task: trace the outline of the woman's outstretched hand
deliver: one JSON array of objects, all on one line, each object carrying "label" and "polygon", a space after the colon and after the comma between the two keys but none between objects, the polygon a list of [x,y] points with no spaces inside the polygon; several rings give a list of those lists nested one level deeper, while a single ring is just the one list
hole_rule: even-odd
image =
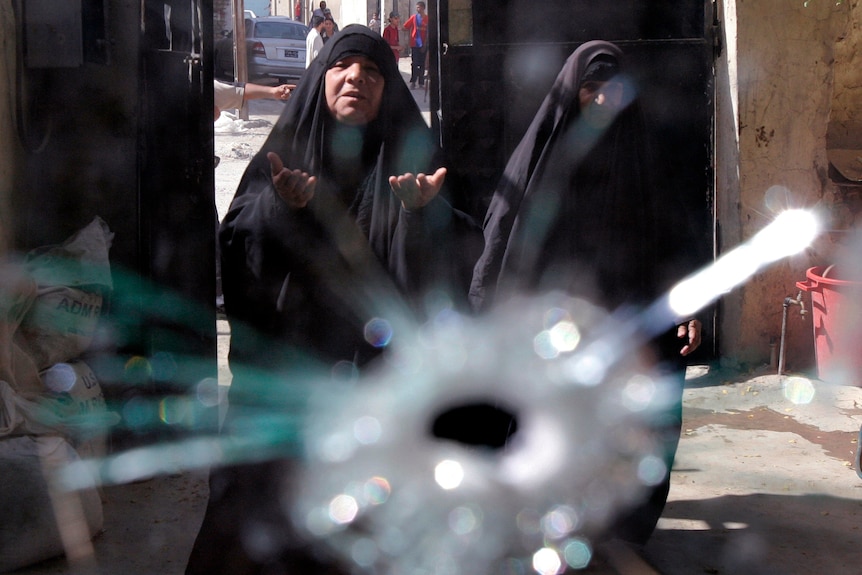
[{"label": "woman's outstretched hand", "polygon": [[421,208],[428,204],[439,192],[444,182],[447,170],[441,166],[433,175],[419,174],[415,176],[409,173],[398,176],[390,176],[389,181],[391,189],[401,201],[403,207],[408,210],[412,210]]},{"label": "woman's outstretched hand", "polygon": [[677,337],[686,342],[680,352],[681,355],[685,356],[690,354],[700,346],[701,342],[702,324],[698,319],[693,319],[684,324],[678,325],[677,330]]},{"label": "woman's outstretched hand", "polygon": [[271,166],[272,183],[279,196],[287,203],[290,208],[297,209],[304,208],[313,197],[317,178],[299,170],[291,170],[285,167],[279,156],[273,152],[268,152],[267,157]]}]

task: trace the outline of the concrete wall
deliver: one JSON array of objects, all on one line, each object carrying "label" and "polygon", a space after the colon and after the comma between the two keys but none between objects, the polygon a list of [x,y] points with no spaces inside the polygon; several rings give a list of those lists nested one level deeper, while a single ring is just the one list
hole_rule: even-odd
[{"label": "concrete wall", "polygon": [[[859,32],[859,2],[815,0],[792,2],[784,0],[724,1],[725,53],[717,68],[717,190],[721,245],[726,250],[757,233],[783,208],[820,206],[828,217],[834,212],[836,187],[828,180],[827,131],[831,115],[856,119],[862,112],[859,97],[859,66],[853,67]],[[824,234],[810,249],[755,276],[749,283],[723,300],[720,332],[722,357],[741,364],[756,365],[769,361],[770,341],[780,337],[783,299],[797,294],[796,281],[805,279],[805,272],[810,266],[831,264],[840,254],[841,246],[835,234]],[[788,369],[805,369],[813,364],[813,340],[810,314],[804,321],[793,306],[789,314],[786,357]],[[829,218],[825,226],[833,230],[837,222]]]}]

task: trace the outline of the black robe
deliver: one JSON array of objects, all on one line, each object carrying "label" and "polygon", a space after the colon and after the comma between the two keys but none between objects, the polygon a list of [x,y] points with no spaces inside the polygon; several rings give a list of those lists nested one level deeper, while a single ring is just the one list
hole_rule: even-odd
[{"label": "black robe", "polygon": [[[439,150],[382,37],[363,26],[352,25],[333,36],[307,70],[261,150],[252,158],[219,231],[225,308],[231,325],[230,365],[233,376],[224,431],[239,435],[277,416],[284,457],[260,456],[267,462],[229,467],[212,472],[210,503],[186,573],[321,573],[311,550],[292,534],[284,505],[294,464],[290,451],[296,445],[304,404],[303,386],[334,377],[349,377],[381,352],[378,343],[363,330],[373,318],[384,318],[397,327],[423,321],[418,303],[431,288],[445,290],[456,306],[465,303],[472,267],[481,250],[482,232],[467,215],[454,210],[441,195],[420,210],[406,211],[388,185],[389,175],[432,173],[441,163]],[[380,111],[375,120],[361,128],[342,126],[329,114],[324,91],[325,73],[336,61],[351,55],[366,55],[376,63],[385,81]],[[286,168],[300,169],[319,178],[314,196],[304,209],[292,209],[275,193],[267,152],[277,152]],[[250,539],[257,530],[266,534],[266,549],[256,549]]]},{"label": "black robe", "polygon": [[[608,42],[594,41],[583,44],[568,58],[519,145],[510,158],[489,205],[484,222],[485,250],[475,266],[469,297],[474,310],[486,312],[513,295],[559,290],[588,300],[610,311],[637,309],[647,305],[686,273],[680,240],[674,234],[686,217],[676,200],[659,181],[662,172],[650,154],[651,147],[632,79],[626,76],[621,49]],[[615,60],[621,73],[616,77],[626,88],[625,106],[605,130],[598,130],[582,118],[578,93],[589,64],[598,58]],[[662,419],[658,431],[663,434],[668,465],[672,464],[680,428],[684,364],[679,352],[684,343],[676,337],[675,326],[667,325],[653,331],[664,333],[649,343],[659,371],[676,375],[679,389],[676,404]],[[642,544],[652,531],[664,505],[669,486],[669,478],[653,492],[651,501],[621,520],[616,534]]]}]

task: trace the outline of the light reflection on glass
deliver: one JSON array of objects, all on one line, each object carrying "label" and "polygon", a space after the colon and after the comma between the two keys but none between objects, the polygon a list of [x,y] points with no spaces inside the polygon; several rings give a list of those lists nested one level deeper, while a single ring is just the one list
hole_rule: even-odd
[{"label": "light reflection on glass", "polygon": [[353,427],[354,436],[358,442],[364,445],[372,444],[377,442],[381,436],[382,430],[380,423],[377,419],[371,416],[363,416],[356,420]]},{"label": "light reflection on glass", "polygon": [[319,455],[323,460],[333,462],[338,462],[346,460],[354,453],[356,445],[354,439],[346,433],[332,433],[325,438],[319,447]]},{"label": "light reflection on glass", "polygon": [[380,318],[374,318],[365,325],[364,334],[366,341],[373,346],[379,348],[386,347],[391,341],[394,332],[392,326],[387,320]]},{"label": "light reflection on glass", "polygon": [[533,569],[541,575],[555,575],[560,572],[563,564],[557,552],[553,549],[545,547],[537,551],[533,556],[532,561]]},{"label": "light reflection on glass", "polygon": [[60,393],[69,392],[76,382],[77,376],[72,366],[67,363],[57,363],[44,371],[41,376],[44,384],[48,389],[55,393]]},{"label": "light reflection on glass", "polygon": [[563,552],[566,563],[573,569],[583,569],[587,567],[592,559],[593,552],[590,544],[586,539],[578,538],[573,538],[565,543],[563,547]]},{"label": "light reflection on glass", "polygon": [[689,317],[718,297],[744,282],[762,267],[784,257],[798,253],[810,245],[820,232],[820,223],[814,212],[808,210],[791,209],[781,213],[767,226],[747,242],[724,255],[713,264],[693,274],[675,286],[668,295],[668,303],[672,311],[679,317]]},{"label": "light reflection on glass", "polygon": [[548,512],[542,519],[542,529],[546,537],[554,540],[559,539],[569,534],[579,527],[580,521],[577,513],[573,508],[564,505],[560,505]]},{"label": "light reflection on glass", "polygon": [[220,402],[220,397],[218,384],[218,380],[215,378],[205,378],[198,383],[195,387],[195,395],[198,401],[205,407],[216,407]]},{"label": "light reflection on glass", "polygon": [[550,330],[551,334],[551,340],[553,344],[561,353],[573,351],[578,345],[581,338],[581,334],[577,326],[572,321],[563,321],[558,323]]},{"label": "light reflection on glass", "polygon": [[175,425],[185,421],[191,416],[191,410],[188,404],[187,398],[182,396],[170,396],[164,398],[158,403],[159,419],[166,424]]},{"label": "light reflection on glass", "polygon": [[321,537],[330,533],[333,529],[334,525],[326,509],[318,507],[312,510],[306,515],[305,526],[311,534]]},{"label": "light reflection on glass", "polygon": [[391,491],[391,487],[388,481],[382,477],[373,477],[364,484],[364,494],[367,501],[374,505],[378,505],[384,503],[388,498]]},{"label": "light reflection on glass", "polygon": [[158,411],[151,402],[142,397],[132,397],[122,406],[122,415],[128,426],[132,429],[137,429],[144,428],[157,420],[158,416]]},{"label": "light reflection on glass", "polygon": [[355,498],[349,495],[341,494],[332,499],[329,505],[329,517],[335,522],[339,524],[344,524],[352,522],[356,517],[359,510],[359,506]]},{"label": "light reflection on glass", "polygon": [[638,466],[638,477],[643,484],[649,486],[654,486],[659,484],[665,477],[668,471],[667,466],[663,460],[653,455],[649,455],[642,458]]},{"label": "light reflection on glass", "polygon": [[154,381],[171,381],[177,373],[177,364],[173,356],[170,352],[160,351],[154,354],[151,361],[152,373]]},{"label": "light reflection on glass", "polygon": [[451,490],[460,486],[464,478],[464,471],[460,463],[453,460],[443,460],[435,467],[434,474],[435,480],[439,486],[445,490]]},{"label": "light reflection on glass", "polygon": [[354,542],[352,546],[350,555],[353,560],[359,567],[366,568],[371,567],[376,561],[379,555],[379,551],[373,540],[363,537]]},{"label": "light reflection on glass", "polygon": [[642,411],[650,406],[656,394],[656,385],[652,378],[642,374],[635,374],[628,382],[623,389],[622,396],[623,405],[632,412],[637,412]]},{"label": "light reflection on glass", "polygon": [[540,533],[541,521],[540,514],[534,509],[523,509],[517,514],[516,521],[516,525],[521,532],[526,535],[534,535]]},{"label": "light reflection on glass", "polygon": [[590,350],[575,356],[568,361],[567,366],[567,372],[570,382],[579,385],[591,387],[600,384],[604,379],[606,375],[608,367],[608,363],[603,355],[599,345],[593,345]]},{"label": "light reflection on glass", "polygon": [[786,210],[794,207],[795,199],[787,187],[779,185],[773,185],[764,192],[764,205],[771,214],[778,214]]},{"label": "light reflection on glass", "polygon": [[459,535],[465,535],[473,531],[480,526],[481,519],[471,508],[464,506],[459,506],[450,512],[448,518],[449,527],[455,533]]},{"label": "light reflection on glass", "polygon": [[783,384],[783,393],[786,399],[797,405],[802,405],[811,403],[816,395],[816,391],[814,385],[809,379],[802,377],[788,377]]},{"label": "light reflection on glass", "polygon": [[549,360],[556,358],[559,354],[559,350],[553,343],[551,333],[549,330],[544,330],[535,336],[533,343],[533,347],[536,354],[543,359]]},{"label": "light reflection on glass", "polygon": [[152,375],[152,368],[147,358],[140,356],[133,356],[127,360],[124,366],[124,380],[128,383],[143,383],[150,379]]}]

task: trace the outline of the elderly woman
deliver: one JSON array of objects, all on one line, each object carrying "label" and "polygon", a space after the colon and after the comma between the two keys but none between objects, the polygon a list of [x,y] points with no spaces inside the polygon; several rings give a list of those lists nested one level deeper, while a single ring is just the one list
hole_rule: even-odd
[{"label": "elderly woman", "polygon": [[[622,50],[608,42],[594,41],[583,44],[568,58],[527,131],[511,157],[487,211],[484,225],[485,249],[475,268],[469,298],[475,310],[483,311],[515,294],[561,290],[613,310],[645,306],[687,272],[683,267],[685,244],[675,234],[686,217],[657,180],[656,160],[650,157],[646,130],[631,78],[625,74]],[[666,413],[660,431],[665,433],[668,465],[672,463],[681,422],[682,358],[700,345],[700,323],[694,319],[679,326],[661,326],[665,333],[650,343],[660,369],[677,375],[679,397],[673,409]],[[644,506],[621,518],[617,535],[642,544],[651,532],[663,508],[669,485],[667,477]]]},{"label": "elderly woman", "polygon": [[439,194],[446,176],[433,137],[395,66],[388,43],[364,26],[353,25],[336,34],[311,64],[261,150],[250,162],[220,230],[225,305],[232,329],[230,363],[233,377],[224,432],[241,440],[265,436],[268,440],[244,453],[250,461],[212,471],[210,502],[186,573],[329,573],[293,534],[287,519],[296,436],[293,415],[302,416],[303,387],[321,379],[349,378],[381,352],[381,339],[370,336],[365,328],[376,317],[396,321],[419,307],[411,305],[430,289],[443,289],[465,305],[471,270],[481,248],[481,232],[466,215],[454,210]]}]

